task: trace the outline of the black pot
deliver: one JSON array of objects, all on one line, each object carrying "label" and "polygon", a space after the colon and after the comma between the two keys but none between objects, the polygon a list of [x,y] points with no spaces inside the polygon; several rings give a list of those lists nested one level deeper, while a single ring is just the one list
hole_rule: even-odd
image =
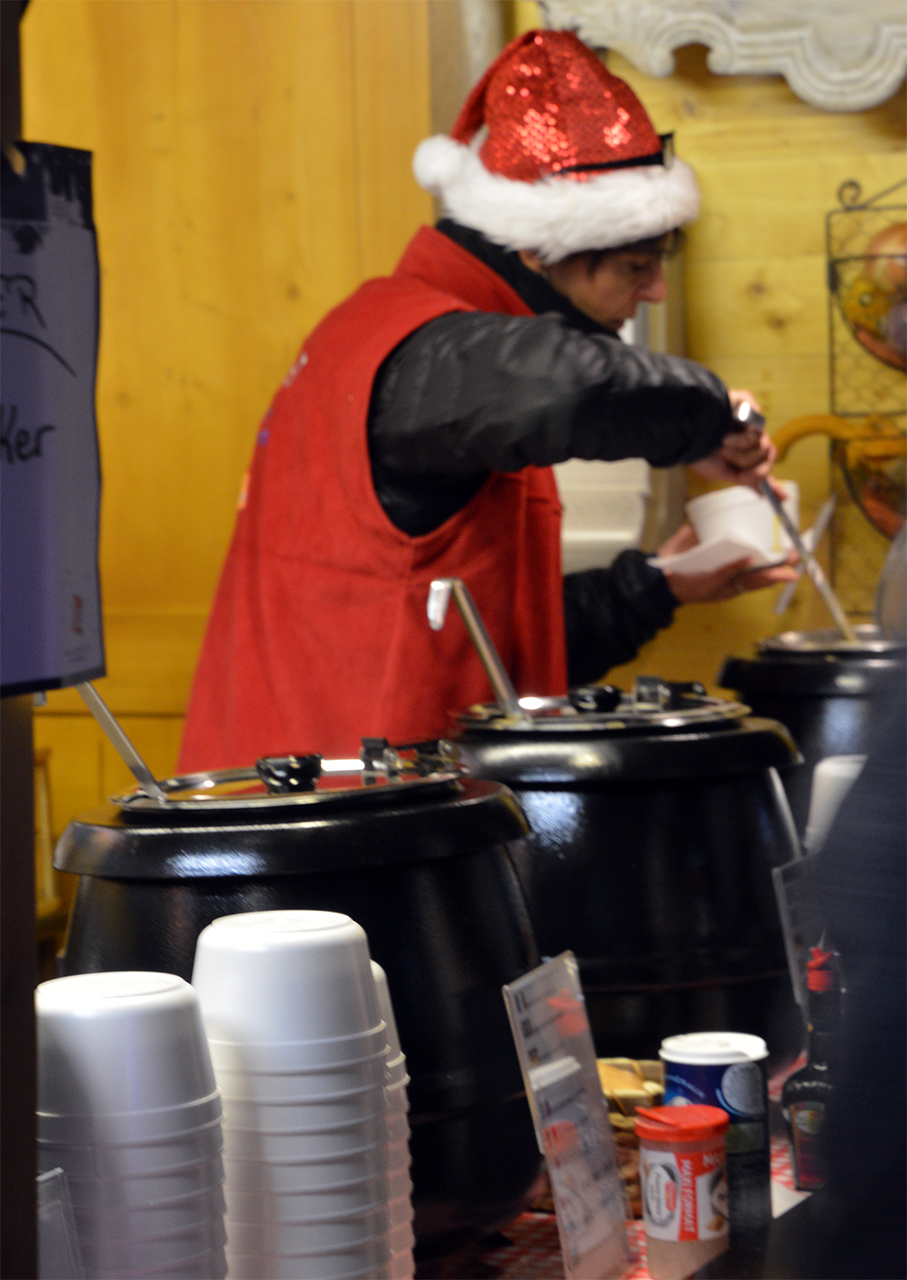
[{"label": "black pot", "polygon": [[576,691],[567,699],[522,700],[531,717],[525,725],[486,706],[459,717],[455,742],[471,773],[503,781],[517,796],[532,829],[514,855],[541,954],[548,957],[568,949],[576,953],[598,1056],[655,1057],[663,1037],[682,1031],[725,1029],[762,1034],[779,1058],[799,1051],[801,1030],[793,1002],[771,873],[772,867],[796,857],[797,845],[789,810],[775,770],[798,757],[788,734],[777,722],[749,717],[745,706],[706,696],[701,686],[669,686],[651,680],[638,682],[635,696],[599,689]]},{"label": "black pot", "polygon": [[759,644],[753,658],[728,657],[717,678],[720,686],[736,692],[757,714],[779,720],[787,727],[799,747],[800,759],[785,765],[780,774],[801,841],[806,832],[814,766],[827,756],[866,753],[878,694],[884,689],[893,672],[903,668],[905,657],[904,641],[884,640],[875,626],[859,626],[857,643],[847,642],[833,632],[787,632]]},{"label": "black pot", "polygon": [[216,917],[250,911],[299,908],[344,911],[365,928],[373,957],[385,969],[408,1067],[417,1256],[433,1257],[494,1228],[524,1209],[541,1163],[500,987],[538,964],[538,955],[512,859],[512,843],[526,832],[525,818],[507,788],[438,770],[388,778],[379,768],[354,782],[320,775],[314,792],[279,795],[236,794],[255,773],[247,771],[163,782],[171,802],[162,806],[135,794],[71,821],[57,847],[55,866],[80,876],[61,972],[142,969],[174,972],[190,980],[198,933]]}]

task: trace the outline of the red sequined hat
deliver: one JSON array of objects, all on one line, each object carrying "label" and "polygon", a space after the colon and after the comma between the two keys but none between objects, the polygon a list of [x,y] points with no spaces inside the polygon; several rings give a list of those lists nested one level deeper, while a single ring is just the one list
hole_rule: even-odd
[{"label": "red sequined hat", "polygon": [[532,30],[504,48],[468,97],[450,134],[426,139],[416,151],[413,170],[421,186],[439,197],[447,215],[509,249],[533,249],[548,263],[583,250],[611,248],[662,234],[697,216],[699,196],[692,170],[669,151],[631,87],[607,70],[599,58],[570,31]]}]

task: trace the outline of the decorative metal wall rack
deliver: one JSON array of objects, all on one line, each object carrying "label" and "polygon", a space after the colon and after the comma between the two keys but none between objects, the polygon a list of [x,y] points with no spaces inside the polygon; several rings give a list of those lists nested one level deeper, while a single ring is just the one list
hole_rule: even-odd
[{"label": "decorative metal wall rack", "polygon": [[826,216],[829,324],[832,487],[838,499],[832,530],[832,575],[836,590],[850,613],[872,615],[876,586],[891,541],[904,524],[907,507],[905,464],[907,449],[907,209],[905,180],[866,199],[859,183],[850,179],[838,189],[839,206]]}]

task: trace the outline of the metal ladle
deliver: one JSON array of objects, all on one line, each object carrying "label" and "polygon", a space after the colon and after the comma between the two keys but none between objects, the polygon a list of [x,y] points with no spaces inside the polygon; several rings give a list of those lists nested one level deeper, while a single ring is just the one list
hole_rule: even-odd
[{"label": "metal ladle", "polygon": [[111,742],[138,782],[144,794],[160,803],[168,803],[168,797],[101,697],[90,682],[82,682],[75,686],[77,690],[107,735]]},{"label": "metal ladle", "polygon": [[[857,643],[858,637],[812,552],[808,549],[769,480],[760,481],[760,491],[770,504],[783,529],[797,553],[806,571],[829,610],[838,629],[848,642]],[[735,409],[734,417],[741,426],[752,424],[760,428],[765,425],[765,418],[748,403],[744,402]]]},{"label": "metal ladle", "polygon": [[531,723],[531,719],[519,704],[518,696],[477,609],[469,591],[464,582],[458,578],[453,577],[433,580],[430,587],[427,610],[429,624],[435,631],[442,630],[452,595],[455,601],[493,689],[497,703],[506,717],[524,723]]}]

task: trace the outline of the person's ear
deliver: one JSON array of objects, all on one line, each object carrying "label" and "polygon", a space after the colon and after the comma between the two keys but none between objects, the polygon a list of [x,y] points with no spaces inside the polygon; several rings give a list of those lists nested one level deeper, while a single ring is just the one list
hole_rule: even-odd
[{"label": "person's ear", "polygon": [[518,255],[523,265],[530,269],[535,273],[543,276],[547,273],[545,264],[537,252],[530,250],[519,250]]}]

